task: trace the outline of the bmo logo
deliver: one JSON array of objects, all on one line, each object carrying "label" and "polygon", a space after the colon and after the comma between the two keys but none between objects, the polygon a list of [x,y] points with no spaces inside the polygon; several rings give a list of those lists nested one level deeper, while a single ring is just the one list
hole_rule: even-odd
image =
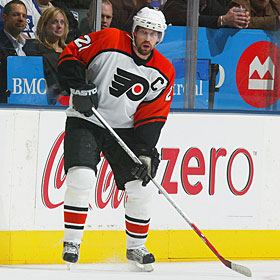
[{"label": "bmo logo", "polygon": [[279,69],[280,49],[272,43],[265,41],[260,41],[251,45],[244,51],[239,60],[236,71],[236,83],[240,95],[246,103],[255,108],[264,108],[272,105],[278,101],[279,97],[279,76],[280,74]]}]

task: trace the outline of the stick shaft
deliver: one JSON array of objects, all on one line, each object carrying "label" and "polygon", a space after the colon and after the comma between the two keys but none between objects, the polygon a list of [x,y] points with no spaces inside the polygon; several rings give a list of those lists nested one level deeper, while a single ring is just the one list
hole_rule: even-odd
[{"label": "stick shaft", "polygon": [[[176,203],[162,186],[162,185],[158,184],[154,179],[150,177],[152,182],[170,203],[180,215],[198,235],[208,247],[218,258],[224,265],[231,269],[250,277],[252,272],[247,268],[231,262],[222,257],[215,248],[196,226],[187,216]],[[97,111],[94,107],[93,112],[102,125],[107,129],[114,138],[124,150],[131,158],[136,164],[143,164],[134,153],[130,149],[126,144],[111,127],[103,118]]]},{"label": "stick shaft", "polygon": [[[204,236],[201,232],[180,208],[177,204],[170,196],[163,187],[159,184],[152,178],[150,179],[153,183],[158,189],[172,205],[183,218],[190,226],[203,240],[208,247],[213,251],[216,256],[220,259],[220,255],[217,251],[211,244]],[[110,133],[120,145],[127,153],[135,163],[137,163],[142,164],[142,163],[138,158],[130,149],[125,143],[111,127],[103,118],[97,111],[94,107],[93,111],[95,115],[101,123]]]},{"label": "stick shaft", "polygon": [[94,107],[92,109],[94,114],[96,117],[100,122],[110,133],[113,137],[124,150],[131,158],[135,163],[142,164],[142,163],[138,158],[130,149],[126,144],[112,128],[105,120],[97,111]]}]

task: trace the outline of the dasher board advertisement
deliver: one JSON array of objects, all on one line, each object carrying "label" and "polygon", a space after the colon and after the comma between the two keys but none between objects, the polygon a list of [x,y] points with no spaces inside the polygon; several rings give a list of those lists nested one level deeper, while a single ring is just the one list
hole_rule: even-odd
[{"label": "dasher board advertisement", "polygon": [[[190,217],[195,217],[198,224],[202,229],[261,229],[276,226],[267,224],[261,217],[267,215],[262,210],[262,186],[264,173],[262,167],[264,159],[263,144],[269,136],[255,126],[256,122],[261,127],[266,125],[266,117],[245,115],[227,115],[211,114],[207,115],[197,114],[185,114],[171,113],[164,128],[157,147],[161,155],[161,163],[155,180],[161,184],[171,196]],[[36,195],[35,228],[55,230],[63,229],[63,199],[66,186],[63,165],[63,146],[65,117],[64,112],[41,111],[40,114]],[[102,157],[98,167],[98,172],[90,203],[91,210],[88,216],[87,225],[87,230],[117,230],[124,229],[123,217],[125,201],[125,193],[117,190],[110,167],[106,160]],[[168,202],[163,195],[159,194],[155,186],[154,194],[153,213],[151,229],[161,230],[172,229],[186,229],[185,223]]]}]

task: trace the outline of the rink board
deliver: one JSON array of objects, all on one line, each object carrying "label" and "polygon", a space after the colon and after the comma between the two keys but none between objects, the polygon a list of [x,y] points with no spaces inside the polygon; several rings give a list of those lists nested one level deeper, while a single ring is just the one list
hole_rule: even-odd
[{"label": "rink board", "polygon": [[[58,243],[63,237],[63,231],[21,231],[5,232],[0,232],[1,247],[0,256],[0,264],[48,264],[63,263],[61,256],[62,254],[62,243]],[[269,260],[280,259],[279,254],[280,246],[278,241],[280,237],[279,231],[229,230],[206,230],[202,232],[223,257],[230,260]],[[150,231],[147,247],[155,256],[157,262],[174,261],[211,261],[218,260],[212,252],[194,232],[189,230],[171,230],[169,231]],[[86,231],[84,237],[80,252],[80,263],[111,262],[125,262],[125,231]]]},{"label": "rink board", "polygon": [[[224,257],[232,259],[280,259],[279,231],[280,227],[279,181],[280,155],[279,143],[280,137],[279,129],[280,119],[278,115],[260,115],[205,113],[171,113],[163,130],[158,146],[162,159],[156,178],[186,214],[207,237]],[[0,191],[0,263],[60,263],[63,233],[63,199],[65,188],[65,178],[63,170],[63,144],[65,113],[61,110],[0,109],[0,176],[1,180]],[[117,191],[108,163],[102,157],[96,183],[93,190],[88,218],[81,251],[81,262],[125,261],[124,204],[125,194]],[[148,246],[155,254],[159,261],[202,260],[216,259],[214,255],[155,187]]]}]

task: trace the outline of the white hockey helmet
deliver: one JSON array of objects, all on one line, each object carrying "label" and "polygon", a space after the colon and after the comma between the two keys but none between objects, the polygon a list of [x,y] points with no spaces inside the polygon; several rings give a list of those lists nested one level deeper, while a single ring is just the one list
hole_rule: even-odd
[{"label": "white hockey helmet", "polygon": [[134,38],[133,32],[134,33],[137,26],[139,26],[153,30],[158,31],[159,33],[159,39],[157,43],[157,45],[162,41],[164,37],[165,31],[167,27],[164,15],[161,11],[155,9],[147,8],[149,7],[145,7],[140,10],[137,13],[133,18],[132,34]]}]

